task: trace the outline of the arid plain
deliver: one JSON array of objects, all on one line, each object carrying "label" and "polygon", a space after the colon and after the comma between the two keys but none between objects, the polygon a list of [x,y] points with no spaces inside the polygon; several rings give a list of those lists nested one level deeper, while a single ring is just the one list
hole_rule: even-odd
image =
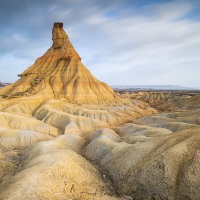
[{"label": "arid plain", "polygon": [[145,200],[162,199],[175,200],[190,199],[195,200],[199,199],[200,185],[200,93],[181,93],[177,94],[168,92],[115,92],[106,84],[96,79],[82,63],[81,58],[70,42],[62,23],[54,23],[52,34],[53,44],[44,55],[37,59],[33,65],[19,75],[19,80],[12,84],[3,87],[0,92],[0,200],[25,200],[29,199],[38,200],[107,200],[122,199]]}]

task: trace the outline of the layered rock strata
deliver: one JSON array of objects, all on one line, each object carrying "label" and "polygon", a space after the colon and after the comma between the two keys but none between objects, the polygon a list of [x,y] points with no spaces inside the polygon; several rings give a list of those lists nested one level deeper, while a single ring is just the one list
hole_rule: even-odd
[{"label": "layered rock strata", "polygon": [[13,98],[25,96],[31,96],[35,95],[39,98],[46,99],[59,99],[64,101],[77,103],[84,104],[119,104],[122,100],[116,96],[111,88],[106,84],[96,79],[82,63],[80,57],[69,40],[69,39],[63,28],[63,23],[54,23],[52,34],[53,45],[44,55],[36,60],[36,62],[21,74],[18,76],[22,77],[16,82],[4,88],[0,91],[0,95],[6,98]]}]

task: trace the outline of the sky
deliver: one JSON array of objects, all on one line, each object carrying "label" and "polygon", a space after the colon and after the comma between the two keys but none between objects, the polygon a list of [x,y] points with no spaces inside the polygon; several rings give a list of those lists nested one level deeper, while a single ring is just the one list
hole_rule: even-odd
[{"label": "sky", "polygon": [[70,40],[82,59],[82,63],[89,69],[96,78],[110,85],[179,85],[187,87],[196,87],[200,88],[200,0],[41,0],[0,0],[0,81],[5,82],[14,82],[18,79],[17,74],[21,74],[24,70],[33,64],[37,58],[43,55],[52,46],[52,28],[54,22],[64,22],[64,28],[70,39]]}]

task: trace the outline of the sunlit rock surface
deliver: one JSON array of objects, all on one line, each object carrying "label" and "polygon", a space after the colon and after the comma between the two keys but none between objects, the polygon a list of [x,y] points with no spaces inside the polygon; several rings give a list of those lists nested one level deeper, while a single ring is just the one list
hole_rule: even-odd
[{"label": "sunlit rock surface", "polygon": [[63,100],[68,102],[92,104],[119,104],[122,100],[116,96],[111,88],[106,84],[96,79],[82,63],[80,57],[77,52],[76,52],[63,28],[62,23],[55,23],[53,28],[52,35],[53,44],[51,48],[41,57],[36,60],[36,62],[21,74],[18,76],[22,77],[16,82],[4,88],[0,91],[0,95],[8,99],[23,96],[31,96],[35,95],[39,99],[58,99]]},{"label": "sunlit rock surface", "polygon": [[11,177],[9,180],[3,183],[0,189],[0,193],[1,199],[23,199],[21,200],[30,199],[58,199],[56,200],[65,199],[108,199],[118,199],[109,191],[108,186],[104,182],[101,175],[94,166],[81,156],[79,155],[86,140],[78,136],[60,136],[53,140],[38,143],[25,152],[22,158],[22,163],[16,175]]},{"label": "sunlit rock surface", "polygon": [[[181,122],[181,119],[188,119],[188,113],[182,113],[181,117],[178,115],[172,118],[165,118],[169,120],[163,120],[163,116],[156,115],[156,120],[152,120],[152,116],[140,118],[133,123],[126,124],[115,128],[115,131],[108,129],[102,129],[92,133],[86,137],[89,143],[85,149],[85,156],[94,163],[98,165],[101,171],[107,177],[114,183],[115,189],[119,194],[131,196],[134,199],[169,199],[173,200],[178,199],[198,199],[200,191],[200,175],[199,171],[200,163],[200,125]],[[175,121],[176,120],[180,122],[169,122],[171,119]]]}]

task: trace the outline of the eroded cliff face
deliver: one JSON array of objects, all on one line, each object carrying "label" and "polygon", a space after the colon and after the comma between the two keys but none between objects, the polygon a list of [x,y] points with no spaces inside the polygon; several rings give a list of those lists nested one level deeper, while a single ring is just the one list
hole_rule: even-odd
[{"label": "eroded cliff face", "polygon": [[122,100],[116,96],[111,88],[106,84],[97,80],[81,62],[81,58],[80,57],[69,40],[69,39],[63,28],[63,23],[54,23],[52,34],[53,45],[44,55],[36,60],[36,62],[21,74],[19,76],[21,77],[16,83],[12,84],[0,91],[0,95],[4,97],[9,99],[15,97],[28,96],[37,95],[37,98],[55,99],[59,99],[64,100],[67,102],[85,104],[118,104],[122,103]]}]

